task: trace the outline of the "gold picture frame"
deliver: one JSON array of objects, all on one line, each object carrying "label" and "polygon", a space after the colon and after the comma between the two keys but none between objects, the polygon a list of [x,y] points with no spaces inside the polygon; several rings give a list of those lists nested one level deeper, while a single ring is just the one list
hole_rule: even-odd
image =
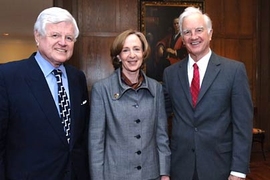
[{"label": "gold picture frame", "polygon": [[161,17],[163,15],[165,15],[166,19],[169,19],[180,15],[186,7],[193,6],[199,8],[203,11],[204,9],[204,2],[182,1],[155,1],[143,0],[139,0],[139,23],[140,31],[146,34],[146,32],[148,21],[150,22],[156,20],[153,18],[157,18],[159,17],[158,13],[159,13]]},{"label": "gold picture frame", "polygon": [[193,6],[198,8],[204,11],[204,2],[184,1],[156,1],[142,0],[138,0],[139,10],[139,25],[139,29],[147,38],[152,52],[150,56],[146,62],[146,68],[145,70],[147,75],[159,81],[162,81],[162,76],[164,68],[160,68],[152,69],[156,66],[154,57],[155,46],[157,42],[163,38],[167,33],[173,29],[173,20],[178,17],[183,12],[186,7]]}]

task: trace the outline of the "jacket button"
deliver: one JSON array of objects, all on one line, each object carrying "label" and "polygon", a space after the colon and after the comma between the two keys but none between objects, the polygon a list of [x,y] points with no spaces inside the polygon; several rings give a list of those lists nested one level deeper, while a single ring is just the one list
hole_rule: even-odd
[{"label": "jacket button", "polygon": [[69,170],[65,170],[64,175],[65,173],[65,176],[71,172]]},{"label": "jacket button", "polygon": [[141,153],[140,149],[139,151],[136,152],[139,156]]},{"label": "jacket button", "polygon": [[141,122],[140,119],[138,119],[134,121],[137,123],[137,124]]},{"label": "jacket button", "polygon": [[137,170],[141,170],[141,166],[137,166],[137,168],[136,166]]},{"label": "jacket button", "polygon": [[136,135],[135,138],[140,139],[142,137],[140,135]]}]

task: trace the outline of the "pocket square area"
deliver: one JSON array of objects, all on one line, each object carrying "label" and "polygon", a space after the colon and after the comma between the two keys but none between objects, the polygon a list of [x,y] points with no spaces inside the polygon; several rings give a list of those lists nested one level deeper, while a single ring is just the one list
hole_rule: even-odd
[{"label": "pocket square area", "polygon": [[80,104],[83,105],[87,103],[87,100],[85,100]]}]

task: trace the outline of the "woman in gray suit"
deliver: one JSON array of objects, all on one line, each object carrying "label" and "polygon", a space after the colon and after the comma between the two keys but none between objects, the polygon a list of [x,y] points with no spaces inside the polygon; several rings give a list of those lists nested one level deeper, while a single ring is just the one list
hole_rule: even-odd
[{"label": "woman in gray suit", "polygon": [[170,156],[169,141],[167,131],[167,121],[164,104],[164,99],[161,84],[150,78],[148,78],[142,70],[144,62],[150,52],[150,48],[143,33],[132,30],[126,30],[117,36],[111,47],[111,57],[116,70],[111,76],[96,83],[92,86],[91,101],[91,110],[89,130],[89,151],[90,173],[92,180],[117,180],[121,179],[130,180],[159,180],[169,180],[170,162]]}]

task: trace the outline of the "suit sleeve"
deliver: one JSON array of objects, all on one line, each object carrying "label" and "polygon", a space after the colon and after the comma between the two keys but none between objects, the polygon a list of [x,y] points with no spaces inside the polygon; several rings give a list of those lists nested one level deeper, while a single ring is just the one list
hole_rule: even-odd
[{"label": "suit sleeve", "polygon": [[233,131],[233,146],[232,159],[231,170],[242,173],[247,174],[249,166],[250,155],[251,151],[252,139],[253,115],[253,107],[248,80],[244,64],[241,62],[236,70],[232,89],[231,104]]},{"label": "suit sleeve", "polygon": [[3,75],[0,68],[0,71],[0,111],[0,179],[5,179],[5,153],[6,143],[7,127],[9,115],[8,110],[8,97],[5,82],[5,78],[4,80]]},{"label": "suit sleeve", "polygon": [[170,158],[171,152],[169,146],[168,130],[168,126],[166,114],[165,109],[163,92],[161,86],[158,88],[158,92],[156,97],[158,98],[157,104],[158,102],[157,109],[157,122],[158,120],[157,126],[157,130],[156,137],[158,148],[159,157],[160,169],[160,175],[170,175]]},{"label": "suit sleeve", "polygon": [[168,69],[166,69],[164,70],[163,81],[163,88],[164,98],[166,111],[167,117],[171,116],[172,112],[173,112],[172,109],[171,99],[170,98],[168,86],[169,81],[167,80],[168,78],[167,74]]},{"label": "suit sleeve", "polygon": [[89,131],[88,136],[89,134],[88,152],[89,150],[89,159],[90,173],[91,179],[96,180],[103,180],[104,178],[103,168],[104,162],[104,154],[105,132],[105,112],[104,103],[102,97],[100,93],[101,90],[99,88],[100,86],[93,85],[92,91],[91,94],[91,101],[90,110],[91,108],[90,114]]}]

